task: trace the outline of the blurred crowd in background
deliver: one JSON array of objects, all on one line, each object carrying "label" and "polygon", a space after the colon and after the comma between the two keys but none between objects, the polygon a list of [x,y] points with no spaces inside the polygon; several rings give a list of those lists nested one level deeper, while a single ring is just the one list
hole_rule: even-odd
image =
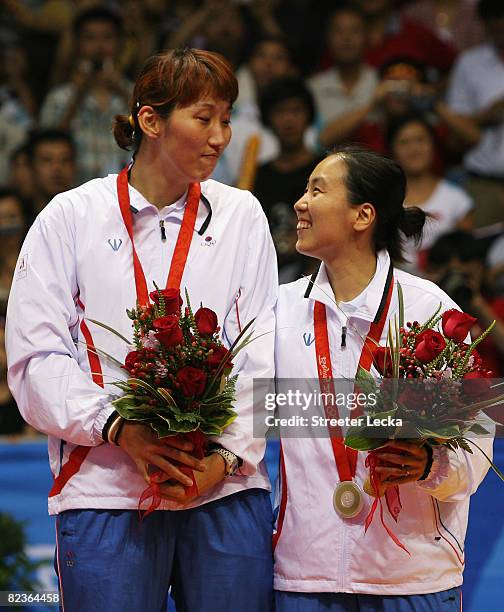
[{"label": "blurred crowd in background", "polygon": [[[482,355],[497,378],[504,374],[504,0],[350,0],[109,0],[0,0],[0,315],[5,315],[5,307],[21,244],[34,218],[55,195],[96,177],[120,170],[130,158],[114,143],[111,128],[114,115],[129,112],[131,85],[145,59],[153,53],[182,45],[221,52],[234,66],[241,90],[232,115],[233,137],[213,176],[219,181],[253,191],[265,209],[277,251],[281,282],[289,282],[312,272],[317,262],[296,254],[296,218],[292,206],[304,191],[309,174],[326,152],[342,143],[361,143],[397,159],[408,177],[407,205],[421,206],[430,215],[421,245],[405,244],[408,270],[436,281],[465,310],[480,320],[471,333],[476,337],[494,318],[498,321],[494,333],[480,345]],[[0,435],[29,435],[6,385],[6,361],[3,346],[4,319],[0,319]]]}]

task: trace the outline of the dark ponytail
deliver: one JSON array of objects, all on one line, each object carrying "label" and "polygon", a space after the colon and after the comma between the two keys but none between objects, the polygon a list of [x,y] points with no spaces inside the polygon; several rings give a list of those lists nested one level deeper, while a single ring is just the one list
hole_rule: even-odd
[{"label": "dark ponytail", "polygon": [[428,215],[419,207],[403,207],[403,213],[399,224],[399,228],[406,237],[414,239],[417,245],[420,243],[425,222]]},{"label": "dark ponytail", "polygon": [[133,149],[135,132],[130,120],[131,114],[129,117],[125,115],[116,115],[114,119],[113,133],[115,140],[119,147],[125,150],[129,150]]},{"label": "dark ponytail", "polygon": [[376,213],[376,220],[373,235],[375,251],[386,248],[392,260],[400,263],[404,262],[403,247],[405,237],[413,237],[418,245],[421,239],[426,216],[423,210],[416,207],[404,208],[404,202],[406,191],[406,177],[401,167],[393,160],[364,147],[355,145],[346,145],[333,150],[330,154],[339,156],[345,163],[347,170],[345,181],[350,205],[357,205],[368,202],[374,206]]}]

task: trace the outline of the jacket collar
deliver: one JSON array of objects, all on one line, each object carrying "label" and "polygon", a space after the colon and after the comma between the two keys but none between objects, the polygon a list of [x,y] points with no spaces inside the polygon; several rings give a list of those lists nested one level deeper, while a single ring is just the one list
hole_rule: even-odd
[{"label": "jacket collar", "polygon": [[[200,205],[198,211],[196,227],[200,226],[197,232],[200,236],[204,234],[208,227],[211,221],[213,213],[211,203],[203,192],[203,183],[201,186]],[[142,194],[129,184],[130,202],[130,209],[134,215],[146,209],[154,207]],[[172,211],[181,211],[185,208],[187,196],[187,190],[182,197],[174,203],[164,208],[159,212],[164,215],[168,209]],[[203,208],[201,205],[203,202]]]},{"label": "jacket collar", "polygon": [[[356,312],[352,314],[350,318],[358,318],[370,322],[374,321],[379,312],[382,300],[384,294],[391,265],[390,256],[386,250],[383,250],[378,253],[377,260],[377,269],[373,278],[369,284],[355,300],[364,294],[364,300],[358,300],[360,303]],[[332,289],[329,281],[325,264],[322,262],[318,271],[311,276],[304,285],[305,289],[304,297],[310,300],[315,300],[324,304],[329,308],[336,312],[337,307]]]}]

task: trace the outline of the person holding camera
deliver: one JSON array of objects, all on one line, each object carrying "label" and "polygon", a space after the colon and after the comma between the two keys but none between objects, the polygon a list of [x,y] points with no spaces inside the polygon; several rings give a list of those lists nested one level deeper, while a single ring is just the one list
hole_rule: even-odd
[{"label": "person holding camera", "polygon": [[[320,133],[320,142],[326,149],[345,141],[358,142],[380,153],[388,153],[386,142],[386,133],[390,123],[413,112],[425,113],[439,138],[435,153],[437,170],[442,171],[448,154],[457,154],[478,143],[480,133],[474,121],[451,110],[439,97],[438,84],[427,82],[426,70],[424,66],[406,57],[397,56],[384,64],[380,70],[380,80],[369,103],[355,108],[329,122]],[[441,141],[445,146],[440,146]]]},{"label": "person holding camera", "polygon": [[78,177],[81,182],[97,176],[103,176],[109,172],[119,170],[127,160],[127,156],[117,150],[110,128],[112,118],[116,115],[126,112],[131,85],[116,68],[117,57],[120,51],[123,31],[121,18],[107,8],[91,8],[79,14],[73,25],[76,49],[76,61],[71,80],[50,90],[41,108],[40,121],[42,126],[69,130],[75,142],[78,154],[77,162],[78,170]]}]

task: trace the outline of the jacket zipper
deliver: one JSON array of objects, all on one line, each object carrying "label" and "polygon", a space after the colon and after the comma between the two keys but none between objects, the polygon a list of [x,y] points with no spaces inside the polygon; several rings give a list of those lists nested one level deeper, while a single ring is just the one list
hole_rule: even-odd
[{"label": "jacket zipper", "polygon": [[166,241],[166,234],[164,224],[164,220],[160,218],[159,223],[160,231],[161,235],[161,239],[162,241]]}]

